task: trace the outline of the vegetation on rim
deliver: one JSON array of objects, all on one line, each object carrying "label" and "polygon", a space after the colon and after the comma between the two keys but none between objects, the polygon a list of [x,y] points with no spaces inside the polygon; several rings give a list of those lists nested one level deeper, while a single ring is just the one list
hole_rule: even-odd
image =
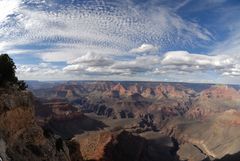
[{"label": "vegetation on rim", "polygon": [[7,55],[9,54],[1,54],[0,57],[0,87],[9,87],[13,86],[20,90],[25,90],[27,87],[26,83],[24,81],[18,80],[18,78],[16,76],[16,66],[13,60]]}]

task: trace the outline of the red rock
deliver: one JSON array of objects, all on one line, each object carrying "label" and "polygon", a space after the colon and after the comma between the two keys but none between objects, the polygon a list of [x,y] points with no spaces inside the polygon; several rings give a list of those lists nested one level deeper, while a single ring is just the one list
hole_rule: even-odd
[{"label": "red rock", "polygon": [[119,91],[120,96],[121,95],[125,95],[126,93],[126,89],[119,83],[113,87],[112,86],[112,90]]}]

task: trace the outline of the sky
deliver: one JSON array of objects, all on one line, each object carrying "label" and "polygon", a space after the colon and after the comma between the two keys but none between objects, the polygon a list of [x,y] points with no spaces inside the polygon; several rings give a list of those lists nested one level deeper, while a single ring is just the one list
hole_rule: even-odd
[{"label": "sky", "polygon": [[17,66],[17,76],[24,80],[123,80],[187,82],[240,84],[240,0],[0,0],[0,53],[7,53],[12,57]]}]

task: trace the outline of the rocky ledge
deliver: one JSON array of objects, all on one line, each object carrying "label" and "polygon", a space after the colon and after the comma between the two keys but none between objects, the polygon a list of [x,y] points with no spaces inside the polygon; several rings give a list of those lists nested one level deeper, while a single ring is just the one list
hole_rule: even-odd
[{"label": "rocky ledge", "polygon": [[40,126],[37,125],[34,116],[34,110],[33,97],[31,93],[26,91],[18,91],[13,89],[9,90],[5,89],[0,89],[0,155],[4,161],[42,161],[42,160],[49,161],[70,161],[69,151],[67,147],[64,142],[53,134],[43,130]]}]

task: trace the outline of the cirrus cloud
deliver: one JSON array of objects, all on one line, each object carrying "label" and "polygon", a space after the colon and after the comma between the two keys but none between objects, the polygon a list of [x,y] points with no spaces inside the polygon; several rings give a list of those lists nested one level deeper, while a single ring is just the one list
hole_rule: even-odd
[{"label": "cirrus cloud", "polygon": [[[239,13],[239,6],[230,4],[225,7],[220,7],[228,1],[215,2],[207,0],[199,2],[195,6],[192,0],[180,1],[172,1],[158,0],[140,2],[129,0],[131,1],[85,0],[80,1],[30,0],[0,0],[0,52],[8,53],[14,58],[22,56],[29,61],[18,63],[18,73],[22,79],[32,79],[47,78],[55,73],[59,79],[77,78],[80,79],[87,75],[91,79],[101,79],[107,77],[110,79],[117,79],[125,77],[148,79],[153,77],[157,80],[176,80],[180,74],[185,78],[191,75],[188,79],[197,80],[206,76],[209,77],[214,74],[218,77],[224,78],[236,77],[240,76],[239,63],[239,20],[236,18]],[[206,11],[210,11],[207,19],[201,20],[203,18],[198,13],[205,14]],[[38,64],[27,64],[34,58],[41,62]],[[54,63],[64,63],[61,67],[55,68]],[[47,63],[49,67],[43,67],[41,63]],[[53,74],[48,74],[52,70]]]}]

